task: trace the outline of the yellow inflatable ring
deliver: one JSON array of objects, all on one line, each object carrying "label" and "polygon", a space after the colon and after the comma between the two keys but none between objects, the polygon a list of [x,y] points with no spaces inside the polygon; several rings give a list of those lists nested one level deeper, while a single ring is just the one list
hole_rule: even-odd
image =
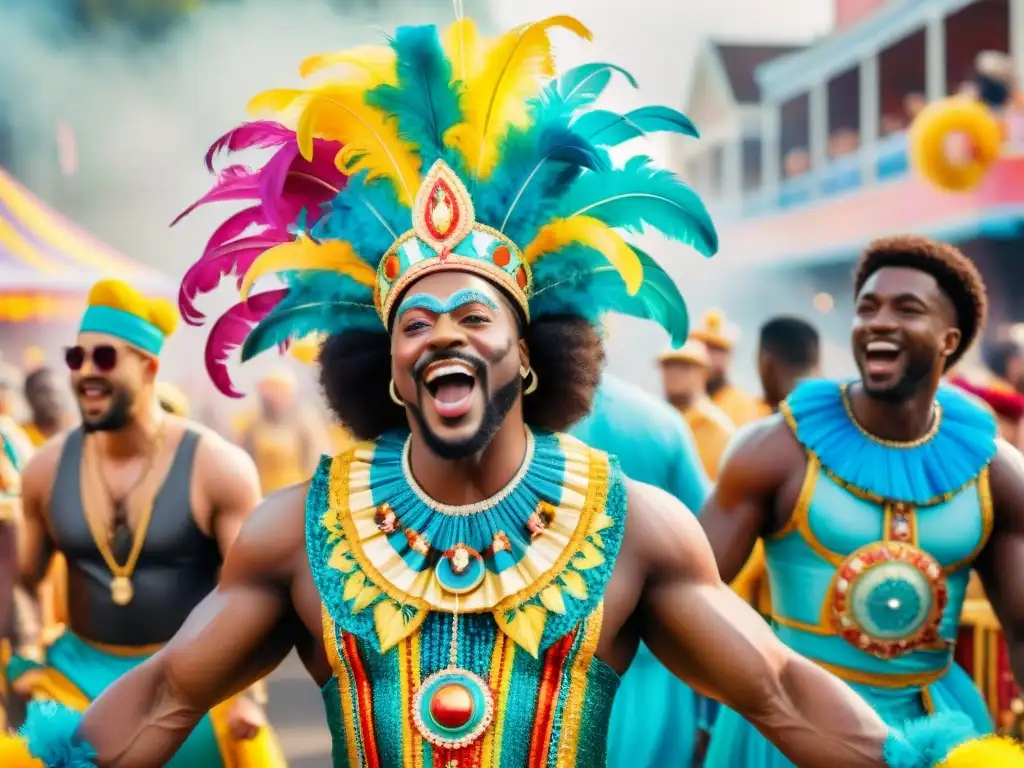
[{"label": "yellow inflatable ring", "polygon": [[[1003,130],[1001,124],[988,108],[977,100],[967,97],[953,97],[928,105],[916,118],[910,128],[908,143],[910,162],[918,174],[940,189],[953,192],[965,192],[976,188],[999,156],[1003,142]],[[952,163],[947,157],[944,144],[947,136],[956,132],[966,134],[973,148],[973,160],[964,164]]]}]

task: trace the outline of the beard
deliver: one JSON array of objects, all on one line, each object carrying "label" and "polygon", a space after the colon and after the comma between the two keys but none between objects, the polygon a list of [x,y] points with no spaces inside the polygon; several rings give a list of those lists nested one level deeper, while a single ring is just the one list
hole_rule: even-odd
[{"label": "beard", "polygon": [[111,406],[106,413],[90,421],[83,411],[82,416],[82,429],[86,433],[119,431],[128,425],[134,398],[131,394],[123,390],[115,390],[112,396]]},{"label": "beard", "polygon": [[904,402],[918,393],[930,380],[938,359],[938,354],[921,354],[914,356],[908,356],[908,362],[902,375],[895,385],[882,387],[874,387],[870,382],[863,369],[860,369],[861,381],[864,390],[870,397],[885,402],[894,404]]},{"label": "beard", "polygon": [[[420,401],[416,405],[406,403],[418,424],[425,442],[430,450],[444,460],[460,460],[479,453],[487,446],[520,396],[523,378],[515,375],[511,380],[492,393],[485,404],[479,427],[474,434],[467,438],[455,441],[444,439],[432,431],[423,415],[421,401],[424,389],[421,383],[418,387]],[[488,389],[488,368],[481,360],[473,356],[454,352],[445,352],[432,355],[419,361],[413,371],[415,380],[421,382],[427,367],[438,359],[456,359],[464,361],[474,368],[477,379],[476,384],[486,393]],[[507,355],[507,350],[495,358],[500,359]]]}]

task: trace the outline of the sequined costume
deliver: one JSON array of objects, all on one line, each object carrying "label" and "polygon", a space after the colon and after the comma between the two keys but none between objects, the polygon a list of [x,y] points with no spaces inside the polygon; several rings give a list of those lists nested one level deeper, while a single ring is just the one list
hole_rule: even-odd
[{"label": "sequined costume", "polygon": [[[851,684],[891,726],[934,712],[962,712],[969,716],[980,733],[992,732],[992,723],[981,696],[966,673],[952,659],[972,563],[984,546],[993,527],[987,465],[995,452],[996,425],[990,413],[950,386],[938,389],[934,428],[922,439],[904,444],[876,440],[854,421],[845,383],[810,380],[799,385],[782,406],[782,413],[807,454],[807,474],[788,525],[765,542],[774,622],[778,634],[787,644]],[[710,768],[780,768],[792,765],[747,722],[725,707],[716,722],[706,765]]]},{"label": "sequined costume", "polygon": [[[620,460],[623,470],[631,479],[655,485],[673,494],[691,510],[699,510],[711,487],[702,469],[696,446],[683,421],[672,407],[631,384],[606,374],[589,416],[572,429],[572,434],[590,446],[615,453]],[[629,668],[623,676],[612,709],[608,741],[608,765],[612,768],[644,768],[669,765],[684,766],[691,763],[698,726],[698,706],[695,692],[668,671],[642,642]]]}]

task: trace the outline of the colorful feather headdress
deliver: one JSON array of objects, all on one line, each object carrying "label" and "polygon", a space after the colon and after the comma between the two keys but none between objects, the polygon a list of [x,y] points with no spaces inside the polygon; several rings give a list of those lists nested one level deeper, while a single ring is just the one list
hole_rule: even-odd
[{"label": "colorful feather headdress", "polygon": [[[584,64],[555,77],[549,31],[560,27],[589,40],[590,32],[573,17],[557,16],[515,28],[492,41],[481,36],[470,19],[459,19],[442,34],[433,26],[399,28],[387,46],[370,46],[307,59],[300,70],[304,78],[330,70],[335,75],[307,89],[272,89],[252,99],[249,111],[275,113],[282,122],[249,122],[218,140],[207,154],[208,167],[220,151],[274,147],[273,157],[256,171],[234,165],[222,170],[213,189],[181,215],[204,203],[250,199],[254,204],[224,221],[183,280],[179,300],[184,320],[197,325],[204,319],[192,303],[198,294],[213,290],[224,276],[235,273],[243,300],[215,322],[206,350],[207,368],[220,391],[236,396],[225,363],[231,350],[241,344],[243,360],[311,334],[330,334],[354,328],[387,332],[393,302],[416,277],[444,268],[480,273],[504,289],[528,319],[559,313],[583,316],[595,322],[612,310],[658,321],[679,345],[687,337],[688,319],[684,300],[665,270],[621,234],[653,229],[710,257],[717,249],[717,234],[701,199],[675,176],[641,155],[613,166],[609,149],[656,130],[697,137],[693,124],[678,111],[655,105],[620,114],[593,107],[615,73],[637,86],[631,75],[609,63]],[[248,295],[255,281],[275,273],[287,287]]]}]

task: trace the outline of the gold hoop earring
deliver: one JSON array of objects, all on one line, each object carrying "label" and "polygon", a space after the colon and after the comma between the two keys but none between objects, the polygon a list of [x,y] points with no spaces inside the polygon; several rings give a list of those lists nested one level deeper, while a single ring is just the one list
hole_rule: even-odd
[{"label": "gold hoop earring", "polygon": [[524,385],[525,387],[523,392],[524,396],[528,396],[537,390],[539,378],[535,371],[531,367],[524,370],[522,367],[520,370],[520,374],[524,381],[529,380],[529,383]]},{"label": "gold hoop earring", "polygon": [[395,387],[395,383],[393,377],[389,383],[389,394],[391,401],[400,407],[405,408],[405,403],[399,396]]}]

